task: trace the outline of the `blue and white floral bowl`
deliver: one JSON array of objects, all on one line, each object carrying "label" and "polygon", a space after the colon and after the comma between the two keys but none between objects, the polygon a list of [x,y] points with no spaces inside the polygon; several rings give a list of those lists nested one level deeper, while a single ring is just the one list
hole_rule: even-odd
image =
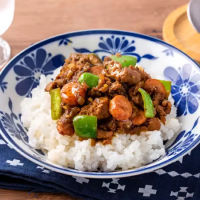
[{"label": "blue and white floral bowl", "polygon": [[[131,176],[140,174],[150,172],[167,165],[179,159],[183,156],[191,151],[200,141],[200,124],[199,120],[200,112],[200,73],[199,66],[189,57],[174,47],[160,40],[141,34],[129,32],[113,30],[90,30],[88,31],[82,31],[64,34],[47,39],[29,47],[12,59],[2,71],[0,75],[0,132],[6,141],[18,152],[25,157],[39,165],[64,174],[94,178],[113,178]],[[71,52],[88,53],[93,52],[98,54],[101,58],[111,54],[118,53],[136,56],[138,60],[138,64],[145,68],[155,79],[158,74],[164,79],[172,80],[172,95],[175,101],[175,105],[178,109],[177,115],[180,121],[183,125],[178,136],[166,144],[166,155],[152,163],[140,168],[123,171],[96,173],[98,172],[83,172],[59,166],[48,162],[43,152],[33,149],[28,143],[28,138],[26,134],[26,130],[20,120],[20,103],[24,97],[31,97],[31,90],[38,85],[40,74],[48,75],[52,73],[55,69],[63,64],[65,58],[69,56]]]}]

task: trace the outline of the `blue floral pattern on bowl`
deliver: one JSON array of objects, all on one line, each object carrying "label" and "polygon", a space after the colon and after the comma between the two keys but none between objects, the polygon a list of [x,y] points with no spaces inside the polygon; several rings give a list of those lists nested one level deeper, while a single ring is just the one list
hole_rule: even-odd
[{"label": "blue floral pattern on bowl", "polygon": [[[135,33],[121,31],[107,30],[93,30],[89,31],[83,31],[60,35],[43,41],[28,48],[13,59],[2,71],[0,75],[0,132],[6,141],[20,153],[27,158],[38,164],[51,170],[70,175],[94,178],[113,178],[130,176],[150,172],[162,167],[175,161],[193,149],[200,141],[199,102],[200,104],[200,72],[199,67],[194,61],[174,47],[164,42],[154,38]],[[162,79],[167,79],[172,81],[172,95],[175,101],[175,105],[178,109],[178,115],[180,120],[183,125],[178,136],[167,143],[166,155],[148,165],[139,168],[126,171],[106,172],[97,173],[95,172],[82,172],[75,170],[48,163],[43,152],[33,149],[29,144],[25,129],[20,119],[20,103],[24,97],[31,97],[31,92],[33,88],[37,86],[39,82],[39,78],[41,74],[46,75],[51,74],[55,69],[63,64],[65,59],[71,52],[90,53],[96,53],[101,57],[117,53],[136,56],[142,67],[154,77],[157,73],[160,74]]]},{"label": "blue floral pattern on bowl", "polygon": [[17,75],[16,80],[19,82],[16,86],[16,92],[21,96],[25,96],[30,97],[31,93],[31,90],[37,86],[39,82],[41,74],[47,75],[52,74],[55,69],[63,65],[64,63],[65,57],[61,55],[57,55],[53,57],[52,57],[51,53],[47,53],[44,49],[40,48],[35,53],[31,53],[31,55],[25,56],[23,60],[20,61],[20,63],[14,66],[14,71]]},{"label": "blue floral pattern on bowl", "polygon": [[17,138],[18,139],[19,139],[26,137],[27,139],[27,136],[25,132],[19,122],[18,123],[15,121],[19,121],[20,117],[20,115],[18,116],[14,113],[13,112],[12,106],[12,102],[10,98],[9,97],[8,105],[10,110],[10,114],[6,113],[4,113],[0,111],[1,116],[2,114],[1,120],[5,127],[11,134],[13,136]]},{"label": "blue floral pattern on bowl", "polygon": [[[91,51],[85,48],[74,48],[75,51],[79,53],[95,53],[104,52],[110,54],[114,54],[119,53],[122,55],[131,55],[136,57],[138,63],[144,58],[152,60],[156,59],[158,58],[150,54],[146,54],[142,56],[141,56],[137,53],[136,52],[136,48],[133,44],[136,42],[134,40],[130,41],[128,40],[124,37],[120,38],[121,37],[115,37],[113,34],[111,37],[107,37],[105,40],[104,37],[100,37],[100,41],[98,45],[99,47],[99,49],[94,49],[96,50]],[[101,58],[104,59],[105,55]]]},{"label": "blue floral pattern on bowl", "polygon": [[58,46],[62,45],[66,45],[65,46],[73,42],[69,39],[67,38],[63,38],[65,39],[61,39],[58,45]]},{"label": "blue floral pattern on bowl", "polygon": [[[199,116],[194,123],[193,127],[187,132],[185,131],[187,130],[184,130],[180,133],[179,134],[173,144],[173,148],[169,148],[169,151],[167,148],[166,154],[169,156],[175,155],[179,152],[185,149],[192,144],[195,138],[196,135],[197,137],[197,134],[192,134],[193,129],[197,126],[199,120]],[[182,139],[184,138],[184,140],[180,140]]]},{"label": "blue floral pattern on bowl", "polygon": [[172,56],[173,58],[174,54],[173,51],[170,49],[164,49],[166,50],[161,51],[167,55],[165,56]]},{"label": "blue floral pattern on bowl", "polygon": [[172,90],[171,92],[173,97],[175,101],[175,104],[178,109],[177,116],[179,117],[183,115],[192,114],[197,111],[198,107],[199,107],[200,89],[200,84],[199,79],[200,81],[200,75],[197,71],[193,71],[191,64],[185,64],[181,69],[180,67],[178,71],[172,67],[168,67],[164,70],[164,74],[166,78],[172,81]]},{"label": "blue floral pattern on bowl", "polygon": [[26,135],[26,130],[22,125],[21,118],[21,114],[20,114],[17,116],[13,111],[13,104],[10,98],[9,97],[8,106],[11,112],[7,113],[2,113],[4,112],[0,111],[0,118],[6,130],[11,133],[11,135],[21,141],[33,152],[33,156],[37,158],[44,158],[44,154],[41,150],[37,150],[33,148],[29,145],[28,138],[27,133]]},{"label": "blue floral pattern on bowl", "polygon": [[7,88],[7,86],[8,82],[2,82],[0,85],[0,89],[2,90],[3,94],[4,92]]}]

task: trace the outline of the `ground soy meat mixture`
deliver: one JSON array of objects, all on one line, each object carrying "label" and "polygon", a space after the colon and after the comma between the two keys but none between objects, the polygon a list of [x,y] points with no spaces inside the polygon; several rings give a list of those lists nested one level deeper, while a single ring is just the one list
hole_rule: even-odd
[{"label": "ground soy meat mixture", "polygon": [[[47,85],[45,91],[50,92],[56,88],[60,88],[62,115],[57,121],[57,129],[60,134],[71,136],[75,133],[73,122],[74,117],[83,115],[90,116],[96,116],[97,120],[97,136],[91,141],[101,141],[105,144],[109,144],[116,131],[119,133],[136,134],[145,131],[152,131],[160,129],[161,123],[165,124],[165,116],[171,112],[171,104],[168,100],[169,93],[164,86],[159,80],[153,79],[141,67],[133,66],[123,67],[121,63],[114,60],[110,57],[105,57],[103,62],[96,54],[88,54],[72,53],[69,58],[65,60],[65,63],[56,79]],[[151,97],[154,109],[153,117],[148,118],[145,114],[144,99],[139,91],[140,88],[146,91]],[[80,83],[80,76],[85,73],[92,73],[98,80],[96,87],[91,87],[84,82]],[[121,54],[115,55],[120,58]]]}]

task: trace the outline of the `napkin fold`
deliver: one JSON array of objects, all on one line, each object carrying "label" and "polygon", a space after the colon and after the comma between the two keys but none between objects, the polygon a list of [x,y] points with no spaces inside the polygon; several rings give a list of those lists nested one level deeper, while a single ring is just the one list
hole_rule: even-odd
[{"label": "napkin fold", "polygon": [[183,158],[176,162],[168,166],[151,173],[126,178],[114,179],[92,179],[69,176],[57,173],[37,165],[28,160],[19,154],[6,143],[0,135],[0,188],[19,190],[25,190],[31,192],[43,192],[66,193],[81,199],[94,200],[146,200],[144,199],[153,200],[200,200],[200,184],[199,180],[200,174],[200,145],[198,146],[191,152]]}]

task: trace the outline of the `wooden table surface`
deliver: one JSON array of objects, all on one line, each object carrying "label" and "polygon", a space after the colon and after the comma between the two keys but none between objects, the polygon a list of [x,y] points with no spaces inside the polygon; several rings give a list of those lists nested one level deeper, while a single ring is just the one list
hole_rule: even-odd
[{"label": "wooden table surface", "polygon": [[[13,22],[9,29],[2,37],[8,41],[12,49],[12,57],[31,44],[52,36],[63,33],[68,32],[87,29],[118,29],[142,33],[162,39],[162,28],[164,21],[168,14],[181,5],[188,3],[188,0],[124,0],[126,1],[118,0],[42,0],[16,0],[15,14]],[[78,199],[70,196],[71,195],[38,193],[37,197],[32,193],[30,194],[26,191],[16,191],[0,189],[0,199],[3,200],[60,200],[76,200]]]}]

